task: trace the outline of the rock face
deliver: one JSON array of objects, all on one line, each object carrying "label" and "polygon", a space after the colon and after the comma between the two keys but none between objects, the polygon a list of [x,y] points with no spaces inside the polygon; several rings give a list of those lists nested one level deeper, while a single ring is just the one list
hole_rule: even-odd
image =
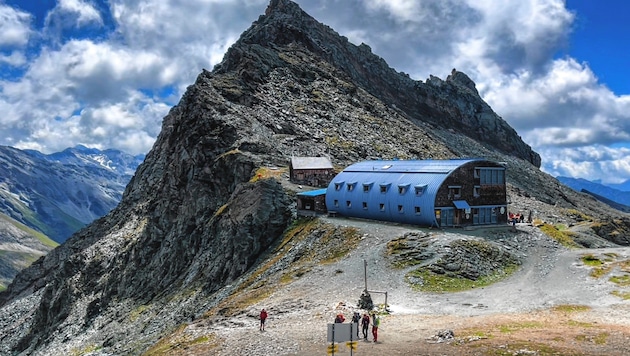
[{"label": "rock face", "polygon": [[[217,306],[235,287],[232,282],[281,244],[281,235],[294,219],[294,192],[275,177],[258,179],[257,170],[264,167],[286,167],[291,156],[329,156],[334,164],[341,167],[359,160],[375,158],[442,158],[480,156],[508,162],[508,181],[519,194],[530,194],[542,202],[570,207],[580,204],[573,192],[537,169],[541,160],[479,96],[467,75],[455,71],[444,81],[434,77],[423,84],[391,69],[365,45],[355,46],[303,12],[296,4],[287,0],[272,0],[266,12],[234,44],[213,71],[203,71],[163,121],[163,128],[154,146],[126,188],[121,203],[112,211],[72,236],[68,241],[18,275],[0,298],[0,353],[67,355],[79,350],[98,349],[104,354],[140,354],[177,325],[201,317],[209,308]],[[604,214],[604,209],[596,205],[585,207],[590,214]]]}]

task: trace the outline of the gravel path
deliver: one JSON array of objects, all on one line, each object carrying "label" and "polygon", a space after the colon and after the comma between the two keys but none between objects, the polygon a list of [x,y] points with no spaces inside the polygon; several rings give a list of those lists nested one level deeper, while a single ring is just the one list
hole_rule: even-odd
[{"label": "gravel path", "polygon": [[[580,257],[587,253],[604,254],[613,252],[618,259],[630,259],[630,248],[617,248],[590,250],[581,249],[571,250],[564,248],[532,226],[520,224],[517,232],[511,232],[508,227],[489,230],[435,230],[430,232],[443,239],[460,239],[462,233],[500,240],[522,257],[523,263],[519,271],[507,279],[486,287],[458,293],[437,294],[412,291],[404,281],[404,271],[391,269],[383,252],[388,241],[407,232],[420,230],[413,227],[337,218],[324,218],[327,222],[359,228],[364,235],[359,247],[337,263],[319,266],[295,281],[281,288],[265,300],[252,306],[247,313],[209,325],[197,325],[200,333],[215,333],[220,345],[218,355],[320,355],[326,352],[326,329],[339,311],[350,317],[354,311],[364,286],[364,261],[367,261],[368,289],[372,291],[387,291],[387,302],[392,313],[383,317],[378,344],[360,340],[357,355],[397,355],[464,354],[461,348],[454,351],[450,345],[431,341],[440,330],[461,330],[472,326],[508,320],[523,320],[561,305],[575,305],[588,306],[592,309],[573,317],[591,322],[620,326],[624,335],[630,336],[630,318],[625,311],[629,309],[628,303],[610,293],[617,287],[604,278],[596,279],[589,276],[591,269],[580,262]],[[258,311],[265,307],[270,314],[265,332],[258,331]],[[384,302],[385,294],[371,293],[376,305]],[[341,345],[339,354],[349,355],[348,349]],[[547,322],[551,325],[559,321],[552,318]]]}]

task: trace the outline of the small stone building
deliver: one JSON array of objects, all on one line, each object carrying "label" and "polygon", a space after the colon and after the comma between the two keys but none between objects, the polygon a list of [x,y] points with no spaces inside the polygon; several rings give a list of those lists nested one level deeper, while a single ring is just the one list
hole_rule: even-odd
[{"label": "small stone building", "polygon": [[411,160],[365,161],[351,165],[334,177],[327,189],[326,196],[326,205],[329,213],[335,215],[429,226],[446,227],[497,224],[507,224],[506,170],[504,166],[496,162],[483,159],[455,159],[451,160]]},{"label": "small stone building", "polygon": [[332,163],[327,157],[292,157],[289,167],[290,181],[294,183],[316,187],[320,187],[324,188],[328,186],[330,180],[334,177],[335,173]]}]

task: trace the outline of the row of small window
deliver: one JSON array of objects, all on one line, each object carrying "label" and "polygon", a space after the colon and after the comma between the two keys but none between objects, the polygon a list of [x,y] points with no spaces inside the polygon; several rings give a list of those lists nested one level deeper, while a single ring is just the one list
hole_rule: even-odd
[{"label": "row of small window", "polygon": [[[402,195],[406,194],[409,190],[411,185],[409,184],[398,184],[398,194]],[[426,191],[427,185],[418,185],[414,186],[415,196],[420,196]],[[380,189],[380,193],[387,193],[390,188],[391,182],[386,184],[379,184]],[[363,183],[363,192],[370,192],[374,183]],[[357,183],[356,182],[346,183],[347,191],[354,191],[356,187]],[[344,182],[335,182],[335,190],[339,191],[343,188]]]},{"label": "row of small window", "polygon": [[[379,211],[383,211],[383,213],[386,209],[386,205],[384,203],[380,203],[379,206]],[[399,205],[398,204],[397,209],[399,213],[404,213],[404,207],[403,205]],[[414,209],[415,214],[419,214],[421,213],[421,209],[419,206],[415,206]],[[368,210],[368,206],[367,202],[362,202],[362,207],[364,210]],[[346,205],[347,209],[352,207],[352,202],[350,201],[346,201]],[[334,204],[335,208],[339,208],[339,202],[338,200],[334,200]]]}]

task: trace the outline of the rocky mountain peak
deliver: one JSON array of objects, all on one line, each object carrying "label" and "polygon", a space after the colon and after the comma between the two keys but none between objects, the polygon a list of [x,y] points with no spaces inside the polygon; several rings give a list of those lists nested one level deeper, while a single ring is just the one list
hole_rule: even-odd
[{"label": "rocky mountain peak", "polygon": [[[387,105],[403,112],[406,117],[418,125],[430,125],[444,129],[450,129],[495,148],[501,152],[521,158],[540,168],[540,156],[524,143],[514,129],[491,109],[479,95],[472,80],[464,73],[454,70],[442,85],[435,87],[435,80],[423,83],[393,69],[380,57],[373,53],[367,44],[355,45],[329,27],[320,23],[300,9],[298,5],[289,0],[271,1],[265,16],[260,16],[228,51],[222,62],[215,66],[213,73],[219,74],[238,72],[246,82],[249,89],[255,92],[257,83],[261,83],[276,68],[295,67],[285,54],[297,48],[301,48],[330,65],[350,82],[366,91]],[[252,97],[245,95],[238,98],[240,103],[251,103]]]},{"label": "rocky mountain peak", "polygon": [[447,159],[457,157],[480,157],[509,163],[507,180],[519,194],[535,197],[539,202],[575,207],[576,198],[539,170],[540,158],[479,96],[471,79],[456,70],[445,81],[434,76],[422,83],[394,70],[367,45],[355,45],[302,11],[295,3],[287,0],[272,0],[266,12],[246,30],[212,71],[204,70],[163,120],[161,133],[126,188],[120,204],[108,214],[73,235],[70,239],[18,275],[0,298],[0,325],[11,325],[1,331],[0,354],[68,354],[67,344],[78,350],[101,347],[104,354],[142,354],[169,330],[200,317],[229,297],[241,277],[291,239],[283,240],[283,234],[295,220],[295,193],[300,189],[286,180],[290,156],[328,156],[338,169],[364,159]]}]

